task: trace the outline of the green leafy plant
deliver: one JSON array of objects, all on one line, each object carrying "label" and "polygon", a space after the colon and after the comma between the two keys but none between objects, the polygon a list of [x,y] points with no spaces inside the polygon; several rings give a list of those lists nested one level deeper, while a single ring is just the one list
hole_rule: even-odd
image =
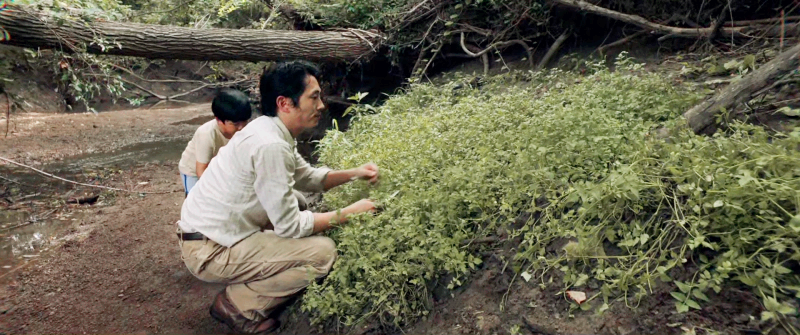
[{"label": "green leafy plant", "polygon": [[[655,285],[675,283],[676,308],[681,311],[702,307],[709,295],[735,283],[747,284],[769,304],[767,318],[796,313],[785,300],[797,295],[798,279],[789,269],[797,266],[799,228],[797,192],[800,174],[794,167],[799,158],[800,133],[770,135],[756,127],[733,123],[729,132],[711,137],[696,136],[684,127],[680,115],[700,97],[660,74],[647,73],[623,55],[613,72],[601,67],[587,76],[556,70],[545,73],[514,73],[485,79],[480,88],[462,84],[471,78],[463,78],[438,87],[413,83],[407,91],[391,98],[373,114],[355,113],[349,132],[330,131],[320,144],[319,161],[337,169],[372,161],[382,167],[382,182],[374,187],[356,181],[326,194],[324,202],[335,209],[365,196],[377,200],[385,210],[375,215],[361,215],[330,234],[337,242],[341,257],[324,283],[310,286],[302,307],[313,314],[315,322],[330,321],[353,325],[372,320],[399,327],[426,314],[432,306],[432,291],[438,287],[455,288],[482,262],[468,241],[503,230],[521,238],[514,268],[531,283],[547,284],[554,278],[566,288],[596,286],[580,309],[605,308],[621,297],[628,303],[644,298]],[[675,269],[692,269],[688,276],[676,277]]]}]

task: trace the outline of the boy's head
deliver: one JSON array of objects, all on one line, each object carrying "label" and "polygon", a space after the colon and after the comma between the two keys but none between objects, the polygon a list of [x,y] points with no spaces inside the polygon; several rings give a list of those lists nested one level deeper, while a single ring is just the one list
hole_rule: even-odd
[{"label": "boy's head", "polygon": [[250,105],[248,96],[238,90],[226,88],[221,90],[213,100],[211,108],[216,119],[221,132],[226,138],[230,139],[235,133],[243,128],[248,122],[252,115],[252,110]]},{"label": "boy's head", "polygon": [[326,108],[321,98],[322,93],[318,80],[320,73],[319,69],[310,63],[299,61],[278,63],[263,73],[260,80],[260,88],[262,107],[262,114],[268,116],[280,116],[290,130],[300,130],[316,127],[321,117],[321,112]]}]

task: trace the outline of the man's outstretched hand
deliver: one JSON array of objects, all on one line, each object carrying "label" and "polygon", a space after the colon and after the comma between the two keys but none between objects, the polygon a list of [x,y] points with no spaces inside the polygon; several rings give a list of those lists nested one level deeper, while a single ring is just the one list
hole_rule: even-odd
[{"label": "man's outstretched hand", "polygon": [[367,163],[358,168],[358,173],[361,179],[367,180],[372,184],[378,183],[379,178],[379,169],[377,165],[373,163]]},{"label": "man's outstretched hand", "polygon": [[362,199],[348,206],[348,212],[351,212],[353,214],[362,213],[366,212],[375,213],[377,210],[376,206],[372,200],[366,199]]}]

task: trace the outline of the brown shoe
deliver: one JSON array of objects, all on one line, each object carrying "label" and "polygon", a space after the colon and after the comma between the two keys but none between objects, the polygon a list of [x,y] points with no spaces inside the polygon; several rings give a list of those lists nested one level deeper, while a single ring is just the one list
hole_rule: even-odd
[{"label": "brown shoe", "polygon": [[246,334],[266,334],[274,332],[280,325],[279,321],[273,318],[267,318],[261,321],[256,321],[250,320],[243,316],[233,304],[228,299],[224,289],[216,297],[210,309],[211,316],[217,320],[225,324],[237,333]]}]

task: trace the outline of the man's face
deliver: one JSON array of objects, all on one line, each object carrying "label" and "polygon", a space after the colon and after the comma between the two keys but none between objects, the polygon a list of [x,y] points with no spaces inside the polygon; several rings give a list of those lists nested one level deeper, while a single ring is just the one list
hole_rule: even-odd
[{"label": "man's face", "polygon": [[247,125],[248,121],[234,122],[229,120],[224,122],[218,119],[217,120],[218,126],[221,132],[226,139],[231,139],[234,134],[242,129]]},{"label": "man's face", "polygon": [[304,129],[310,129],[316,127],[320,120],[325,107],[325,106],[321,98],[321,89],[318,81],[314,76],[307,75],[305,79],[306,86],[305,90],[299,98],[297,105],[292,107],[291,110],[297,125],[302,127]]}]

